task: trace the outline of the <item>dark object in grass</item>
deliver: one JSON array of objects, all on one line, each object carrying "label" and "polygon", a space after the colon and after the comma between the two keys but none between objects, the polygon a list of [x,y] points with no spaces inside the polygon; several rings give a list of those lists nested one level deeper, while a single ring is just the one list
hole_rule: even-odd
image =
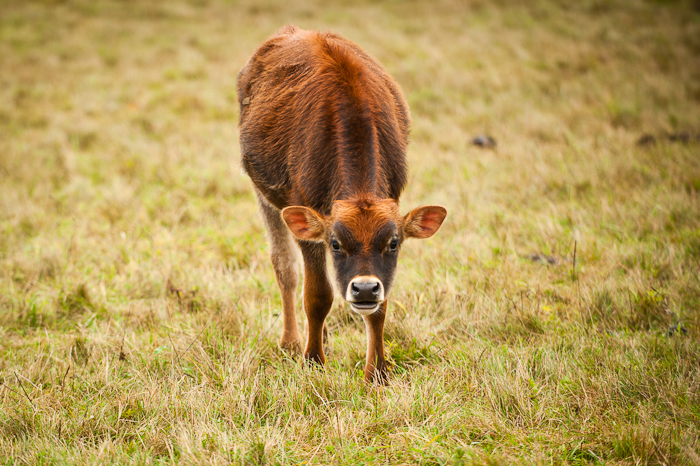
[{"label": "dark object in grass", "polygon": [[696,134],[686,131],[673,133],[667,133],[658,137],[649,134],[645,134],[640,137],[637,142],[637,146],[650,146],[655,145],[658,141],[665,140],[678,143],[687,144],[694,141],[700,142],[700,133]]},{"label": "dark object in grass", "polygon": [[496,147],[496,140],[491,137],[487,135],[478,135],[471,140],[472,144],[483,148],[492,149]]},{"label": "dark object in grass", "polygon": [[700,135],[695,135],[695,138],[690,132],[681,132],[677,133],[673,133],[668,136],[669,140],[673,142],[680,142],[685,144],[689,143],[692,139],[700,140]]},{"label": "dark object in grass", "polygon": [[657,141],[656,142],[656,137],[650,134],[645,134],[641,136],[637,142],[638,147],[639,146],[644,146],[655,145]]},{"label": "dark object in grass", "polygon": [[669,327],[667,334],[669,337],[673,337],[676,333],[678,333],[682,335],[687,335],[688,331],[680,322]]},{"label": "dark object in grass", "polygon": [[535,253],[523,256],[533,262],[537,262],[545,264],[556,265],[561,264],[567,260],[561,258],[540,253]]}]

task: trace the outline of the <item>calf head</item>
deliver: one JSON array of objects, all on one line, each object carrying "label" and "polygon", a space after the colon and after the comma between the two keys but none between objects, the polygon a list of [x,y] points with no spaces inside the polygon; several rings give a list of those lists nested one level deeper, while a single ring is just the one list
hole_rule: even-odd
[{"label": "calf head", "polygon": [[302,240],[324,242],[329,249],[332,256],[339,291],[355,312],[364,315],[373,314],[387,298],[394,280],[399,251],[404,240],[408,238],[429,238],[439,229],[447,213],[445,208],[440,206],[426,206],[418,208],[403,216],[399,214],[398,204],[393,199],[360,198],[335,201],[330,216],[324,216],[309,207],[294,206],[283,209],[282,217],[295,237]]}]

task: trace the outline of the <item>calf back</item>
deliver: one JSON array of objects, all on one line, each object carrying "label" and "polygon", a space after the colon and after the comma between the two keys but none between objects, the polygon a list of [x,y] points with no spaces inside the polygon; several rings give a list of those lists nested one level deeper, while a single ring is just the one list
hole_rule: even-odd
[{"label": "calf back", "polygon": [[293,205],[310,207],[324,215],[329,215],[334,201],[360,197],[398,200],[407,180],[406,151],[410,121],[407,105],[397,85],[378,63],[355,44],[335,34],[301,30],[288,25],[262,44],[255,52],[239,75],[238,94],[241,107],[240,130],[243,166],[256,187],[270,204],[279,209]]}]

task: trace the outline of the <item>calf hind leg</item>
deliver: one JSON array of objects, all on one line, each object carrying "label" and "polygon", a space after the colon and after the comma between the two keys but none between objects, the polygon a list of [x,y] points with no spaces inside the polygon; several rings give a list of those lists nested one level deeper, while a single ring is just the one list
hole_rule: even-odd
[{"label": "calf hind leg", "polygon": [[298,254],[291,234],[281,217],[280,211],[267,203],[259,192],[257,194],[261,213],[269,234],[269,240],[271,247],[271,258],[275,272],[276,281],[281,291],[283,311],[283,322],[284,326],[280,342],[280,346],[285,349],[297,352],[301,352],[301,338],[297,324],[295,310],[295,294],[298,282]]}]

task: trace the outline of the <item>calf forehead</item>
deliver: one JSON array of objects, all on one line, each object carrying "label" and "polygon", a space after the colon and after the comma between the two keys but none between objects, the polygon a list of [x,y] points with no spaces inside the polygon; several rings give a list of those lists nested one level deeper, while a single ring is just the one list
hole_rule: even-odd
[{"label": "calf forehead", "polygon": [[334,222],[338,222],[359,241],[365,245],[369,245],[376,233],[387,228],[389,224],[399,225],[400,217],[397,203],[391,199],[360,199],[358,200],[343,200],[335,202],[332,209],[331,216]]}]

